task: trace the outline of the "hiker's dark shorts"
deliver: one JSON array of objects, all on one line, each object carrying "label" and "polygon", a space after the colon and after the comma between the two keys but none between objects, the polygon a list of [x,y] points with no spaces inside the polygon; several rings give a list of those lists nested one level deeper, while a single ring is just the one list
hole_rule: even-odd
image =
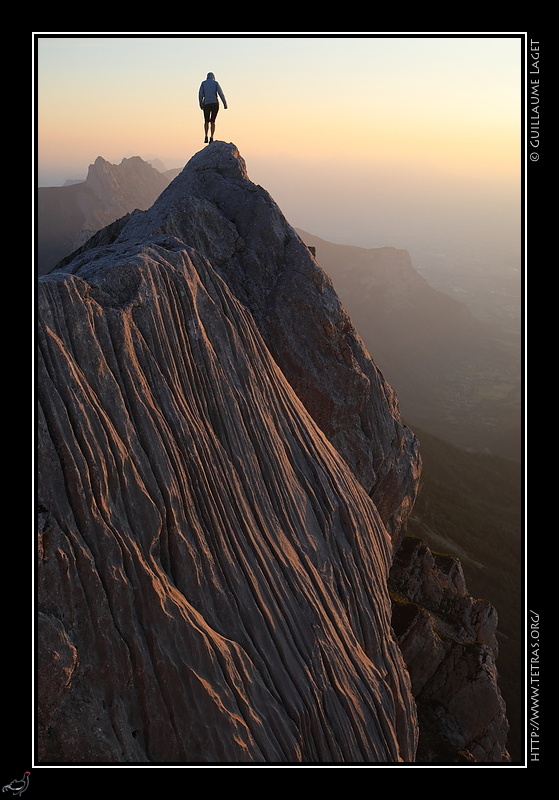
[{"label": "hiker's dark shorts", "polygon": [[219,103],[213,103],[209,104],[203,105],[203,109],[205,122],[211,122],[215,121],[219,108]]}]

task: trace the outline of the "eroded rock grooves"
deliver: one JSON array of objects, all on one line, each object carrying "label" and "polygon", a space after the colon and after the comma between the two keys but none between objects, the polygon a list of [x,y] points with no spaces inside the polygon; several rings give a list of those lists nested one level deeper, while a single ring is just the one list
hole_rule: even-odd
[{"label": "eroded rock grooves", "polygon": [[[242,161],[233,147],[219,143],[201,156],[206,179],[221,180],[232,171],[240,209],[254,195],[271,215],[251,220],[262,249],[241,239],[242,220],[228,221],[216,200],[196,199],[185,187],[199,168],[194,162],[151,211],[133,216],[114,243],[82,253],[39,283],[40,419],[40,759],[46,762],[169,763],[410,762],[416,747],[416,717],[407,672],[391,633],[387,578],[393,544],[375,504],[305,408],[266,346],[255,319],[268,320],[267,334],[294,340],[293,322],[282,320],[285,304],[309,296],[306,325],[323,328],[322,360],[339,351],[346,372],[366,384],[369,378],[356,367],[354,352],[377,374],[345,318],[324,276],[267,196],[242,174]],[[300,380],[320,385],[327,400],[329,377],[312,368],[304,375],[305,348],[277,342],[284,359],[290,357]],[[407,462],[408,479],[397,482],[387,520],[401,520],[416,467]],[[378,474],[366,465],[371,484],[384,481],[401,458],[388,451],[378,460]],[[352,421],[341,420],[339,434],[356,453]],[[246,267],[268,275],[268,282],[256,281]],[[388,398],[393,432],[400,424]],[[360,430],[361,448],[371,447]]]},{"label": "eroded rock grooves", "polygon": [[396,398],[365,350],[326,276],[266,192],[251,182],[235,146],[217,141],[195,156],[150,210],[122,219],[38,283],[39,562],[38,757],[42,763],[250,764],[257,763],[413,763],[418,741],[417,716],[409,675],[392,631],[388,573],[417,490],[420,466],[416,439],[400,420]]}]

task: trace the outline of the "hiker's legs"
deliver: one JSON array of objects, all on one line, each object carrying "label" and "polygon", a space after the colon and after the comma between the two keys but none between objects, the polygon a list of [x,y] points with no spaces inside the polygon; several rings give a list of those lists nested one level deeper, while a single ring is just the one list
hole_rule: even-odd
[{"label": "hiker's legs", "polygon": [[208,140],[208,132],[210,124],[212,107],[211,105],[206,105],[203,107],[204,119],[204,128],[205,142],[209,141]]},{"label": "hiker's legs", "polygon": [[208,134],[208,130],[210,130],[210,141],[213,141],[215,130],[215,122],[219,107],[219,103],[205,105],[203,109],[204,113],[204,127],[205,141],[207,141]]},{"label": "hiker's legs", "polygon": [[213,141],[215,130],[215,123],[219,108],[219,103],[214,103],[216,104],[211,104],[210,109],[209,117],[210,127],[210,141]]}]

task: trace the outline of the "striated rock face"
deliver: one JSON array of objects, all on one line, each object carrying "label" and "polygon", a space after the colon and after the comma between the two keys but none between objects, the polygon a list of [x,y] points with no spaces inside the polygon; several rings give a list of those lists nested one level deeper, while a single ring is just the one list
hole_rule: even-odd
[{"label": "striated rock face", "polygon": [[417,702],[421,733],[417,761],[435,763],[502,763],[510,760],[506,747],[508,728],[504,703],[499,692],[495,662],[497,655],[497,613],[489,602],[472,598],[467,592],[460,563],[456,558],[432,553],[421,540],[408,536],[396,555],[390,575],[390,584],[396,594],[394,605],[393,625],[410,674],[413,694]]},{"label": "striated rock face", "polygon": [[[273,357],[305,407],[372,496],[395,543],[399,542],[416,494],[420,470],[417,438],[401,421],[397,398],[373,362],[334,290],[330,280],[266,191],[249,180],[244,160],[233,145],[218,141],[193,157],[180,175],[172,182],[150,209],[115,223],[113,237],[116,244],[149,241],[151,237],[169,234],[197,250],[223,278],[234,295],[247,307]],[[71,271],[80,270],[89,257],[87,253],[64,268]]]},{"label": "striated rock face", "polygon": [[[132,215],[113,242],[80,253],[65,268],[39,280],[39,441],[38,686],[39,759],[43,763],[412,763],[417,745],[417,722],[408,673],[391,629],[391,606],[387,583],[394,542],[401,534],[407,507],[413,502],[419,468],[415,438],[399,421],[395,399],[363,349],[327,279],[265,193],[249,182],[234,147],[216,143],[188,166],[168,196],[147,213]],[[187,193],[200,168],[207,183],[228,181],[228,189],[211,201]],[[329,432],[317,425],[329,407],[335,416]],[[357,480],[351,468],[374,453]],[[222,210],[227,196],[236,196],[227,213]],[[352,397],[356,386],[361,387],[366,399]],[[325,434],[339,443],[343,459]]]}]

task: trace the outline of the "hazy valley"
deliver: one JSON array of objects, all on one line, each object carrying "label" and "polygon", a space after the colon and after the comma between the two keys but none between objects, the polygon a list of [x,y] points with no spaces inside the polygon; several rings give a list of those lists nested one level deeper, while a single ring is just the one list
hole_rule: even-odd
[{"label": "hazy valley", "polygon": [[393,248],[365,249],[327,242],[301,230],[301,237],[316,250],[318,260],[329,274],[368,348],[375,353],[376,360],[390,383],[396,388],[404,415],[409,422],[466,449],[520,459],[521,361],[519,330],[494,315],[490,321],[474,314],[463,301],[434,288],[414,267],[407,252]]}]

